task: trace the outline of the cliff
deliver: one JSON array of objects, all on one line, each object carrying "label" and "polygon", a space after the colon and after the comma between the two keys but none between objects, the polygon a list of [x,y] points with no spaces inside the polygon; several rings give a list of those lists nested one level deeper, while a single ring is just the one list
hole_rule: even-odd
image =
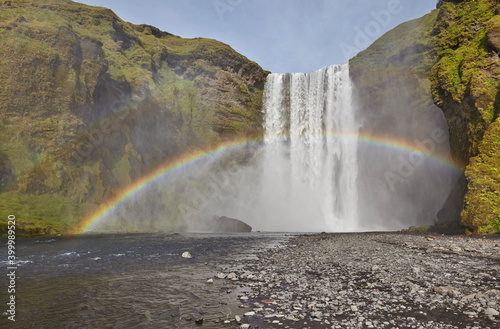
[{"label": "cliff", "polygon": [[[464,207],[460,215],[452,210],[462,207],[457,201],[448,200],[439,215],[446,221],[459,221],[468,231],[476,233],[500,233],[500,123],[498,117],[500,106],[500,70],[498,53],[500,49],[500,19],[497,1],[487,0],[465,1],[439,1],[437,10],[417,20],[402,24],[379,39],[370,47],[351,60],[353,80],[360,91],[361,103],[368,107],[367,99],[375,100],[374,108],[378,105],[377,100],[393,95],[407,94],[415,113],[432,102],[441,108],[448,123],[452,158],[457,165],[465,167],[465,179],[459,180],[452,194],[459,195]],[[390,85],[389,90],[381,88]]]},{"label": "cliff", "polygon": [[65,233],[102,202],[116,194],[120,189],[166,161],[187,152],[216,146],[225,141],[258,138],[262,133],[261,100],[266,74],[260,67],[221,42],[204,38],[184,39],[148,25],[134,25],[123,21],[109,9],[93,7],[64,0],[35,1],[31,0],[0,1],[0,209],[3,214],[14,214],[22,224],[18,228],[29,233],[43,233],[43,228],[52,227],[51,233]]}]

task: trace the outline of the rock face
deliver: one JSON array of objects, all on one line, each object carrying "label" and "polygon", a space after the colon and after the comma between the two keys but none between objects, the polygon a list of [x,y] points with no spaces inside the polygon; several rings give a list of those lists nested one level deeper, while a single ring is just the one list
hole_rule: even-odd
[{"label": "rock face", "polygon": [[[439,1],[437,10],[419,19],[401,25],[378,40],[370,47],[351,60],[353,79],[360,89],[362,98],[375,100],[375,108],[380,99],[388,98],[381,86],[392,80],[414,87],[403,89],[394,89],[389,98],[393,98],[402,93],[410,93],[412,102],[420,108],[430,100],[443,110],[449,129],[451,153],[455,163],[466,168],[464,178],[458,181],[454,190],[439,215],[445,221],[456,219],[463,202],[464,208],[460,215],[460,221],[469,231],[477,233],[489,233],[500,232],[500,127],[499,119],[500,99],[500,64],[498,55],[500,28],[499,4],[494,1],[484,0]],[[413,46],[411,50],[407,47],[404,39],[411,40]],[[396,38],[406,30],[405,38]]]},{"label": "rock face", "polygon": [[[430,74],[435,58],[435,43],[432,33],[439,15],[436,10],[421,18],[404,23],[384,35],[350,61],[350,71],[354,86],[354,97],[360,117],[365,119],[360,133],[381,146],[367,148],[358,154],[359,170],[367,173],[366,177],[375,177],[369,182],[364,182],[360,194],[360,201],[364,206],[362,216],[380,217],[382,224],[393,218],[407,226],[432,225],[437,216],[440,222],[454,222],[457,226],[462,205],[463,192],[449,193],[452,188],[457,177],[449,168],[441,168],[443,174],[424,170],[425,166],[412,165],[410,156],[393,149],[383,147],[387,140],[402,141],[419,144],[427,140],[437,154],[445,154],[449,152],[446,139],[447,127],[441,110],[434,104],[430,90]],[[437,130],[444,137],[441,141],[432,137]],[[406,173],[401,169],[404,165],[408,169]]]},{"label": "rock face", "polygon": [[500,16],[497,15],[499,6],[495,1],[465,1],[443,2],[439,10],[439,16],[435,26],[437,58],[431,72],[432,92],[435,103],[442,108],[450,128],[450,141],[454,160],[468,166],[465,172],[468,184],[463,211],[461,215],[461,222],[469,231],[477,233],[489,233],[500,232],[500,155],[498,151],[500,143],[500,125],[498,117],[500,106],[500,66],[498,54],[500,23]]},{"label": "rock face", "polygon": [[211,224],[211,230],[218,232],[252,232],[252,227],[240,220],[223,216],[219,217],[215,216],[213,219],[213,224]]},{"label": "rock face", "polygon": [[[18,219],[50,223],[54,232],[65,232],[98,205],[113,196],[122,188],[166,161],[193,150],[212,147],[233,139],[243,140],[257,138],[262,134],[261,98],[266,74],[260,67],[221,42],[204,38],[184,39],[147,25],[134,25],[123,21],[110,10],[63,0],[44,2],[29,0],[0,2],[0,125],[0,197],[9,211],[18,214]],[[25,204],[33,205],[30,211]]]}]

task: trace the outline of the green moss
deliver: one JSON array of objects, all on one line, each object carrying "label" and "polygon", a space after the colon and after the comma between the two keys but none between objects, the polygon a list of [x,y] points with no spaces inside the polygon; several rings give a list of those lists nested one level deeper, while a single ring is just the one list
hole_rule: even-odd
[{"label": "green moss", "polygon": [[469,180],[468,191],[465,198],[465,206],[462,215],[462,224],[472,231],[484,234],[500,233],[500,137],[500,121],[497,121],[490,126],[483,139],[479,151],[479,155],[472,159],[466,170],[466,174]]},{"label": "green moss", "polygon": [[[16,216],[16,223],[20,223],[15,229],[22,234],[24,230],[28,235],[37,234],[39,235],[44,234],[42,230],[48,226],[52,227],[50,234],[68,233],[90,208],[89,206],[78,205],[70,199],[56,194],[51,194],[35,195],[15,193],[10,192],[0,194],[0,211],[4,214],[8,214]],[[33,223],[32,225],[25,225],[21,223]]]}]

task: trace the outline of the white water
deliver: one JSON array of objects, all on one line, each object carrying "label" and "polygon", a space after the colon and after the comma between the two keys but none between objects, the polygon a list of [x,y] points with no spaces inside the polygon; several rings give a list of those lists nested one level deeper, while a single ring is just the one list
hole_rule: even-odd
[{"label": "white water", "polygon": [[267,78],[264,95],[265,143],[261,183],[262,207],[266,212],[262,217],[270,219],[263,223],[264,229],[295,231],[351,231],[360,229],[357,215],[358,203],[358,195],[356,183],[358,169],[357,162],[357,136],[359,128],[351,102],[352,90],[348,65],[332,65],[311,73],[270,74]]}]

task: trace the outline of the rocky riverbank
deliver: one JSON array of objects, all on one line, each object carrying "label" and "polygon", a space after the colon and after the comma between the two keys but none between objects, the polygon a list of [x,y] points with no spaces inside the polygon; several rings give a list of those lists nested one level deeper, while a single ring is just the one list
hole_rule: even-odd
[{"label": "rocky riverbank", "polygon": [[250,260],[218,275],[219,279],[228,280],[227,284],[239,288],[242,292],[239,296],[240,307],[248,309],[244,316],[225,321],[226,327],[257,328],[495,328],[500,327],[500,238],[471,238],[459,236],[424,235],[396,233],[363,233],[359,234],[322,234],[298,236],[288,241],[286,247],[263,251],[258,254],[258,260]]}]

